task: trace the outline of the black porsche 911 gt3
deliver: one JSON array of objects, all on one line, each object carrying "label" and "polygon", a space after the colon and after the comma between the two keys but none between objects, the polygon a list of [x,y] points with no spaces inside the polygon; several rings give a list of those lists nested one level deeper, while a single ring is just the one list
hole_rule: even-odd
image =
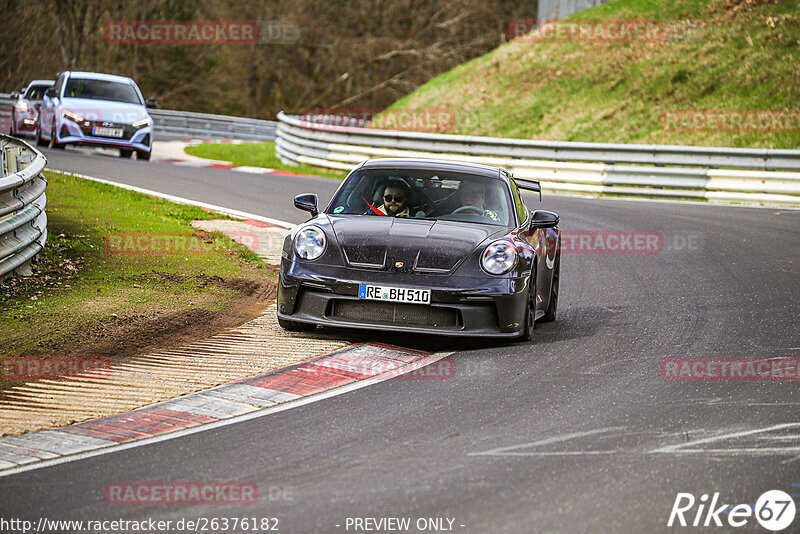
[{"label": "black porsche 911 gt3", "polygon": [[323,213],[318,212],[316,194],[297,195],[294,206],[311,213],[312,219],[292,229],[283,246],[278,297],[278,321],[287,330],[314,329],[316,325],[465,336],[516,337],[530,341],[535,322],[555,321],[558,301],[560,265],[559,215],[545,210],[528,211],[519,189],[541,192],[537,181],[516,179],[503,169],[473,164],[411,159],[374,159],[362,163],[350,172]]}]

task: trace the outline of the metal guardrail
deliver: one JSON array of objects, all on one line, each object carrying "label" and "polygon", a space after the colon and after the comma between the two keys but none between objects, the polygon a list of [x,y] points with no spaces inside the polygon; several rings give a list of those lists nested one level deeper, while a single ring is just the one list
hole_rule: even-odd
[{"label": "metal guardrail", "polygon": [[[736,202],[800,205],[800,150],[731,148],[669,145],[637,145],[544,141],[382,130],[353,126],[352,119],[312,115],[299,118],[279,113],[277,122],[254,119],[166,110],[151,110],[157,132],[193,137],[256,140],[271,140],[277,137],[276,151],[285,164],[296,165],[302,163],[331,169],[348,170],[364,159],[375,157],[425,157],[434,159],[467,161],[505,167],[520,177],[540,179],[549,190],[578,193],[703,199]],[[0,94],[0,115],[5,121],[10,102],[7,95]]]},{"label": "metal guardrail", "polygon": [[154,131],[156,136],[160,133],[166,133],[204,139],[236,139],[258,141],[275,140],[277,123],[273,121],[227,116],[168,110],[149,109],[149,113],[154,122]]},{"label": "metal guardrail", "polygon": [[11,110],[13,105],[13,101],[10,96],[10,94],[0,93],[0,133],[6,133],[10,132],[10,122]]},{"label": "metal guardrail", "polygon": [[[632,164],[698,166],[763,170],[800,170],[800,150],[761,149],[659,145],[618,144],[548,141],[426,133],[341,127],[337,128],[337,123],[314,129],[322,134],[314,139],[338,143],[440,153],[455,153],[476,156],[491,156],[521,159],[547,159],[559,161],[596,162],[611,164]],[[279,123],[301,127],[314,127],[313,121],[296,119],[281,112],[278,117]]]},{"label": "metal guardrail", "polygon": [[[157,140],[158,133],[182,136],[193,139],[235,139],[255,141],[270,141],[275,139],[277,123],[273,121],[181,111],[153,109],[147,110],[154,121],[154,132]],[[0,132],[5,133],[9,132],[10,111],[13,101],[8,94],[0,93]]]},{"label": "metal guardrail", "polygon": [[6,135],[0,134],[0,279],[14,272],[30,274],[30,262],[44,247],[47,237],[46,195],[45,191],[47,183],[42,173],[47,163],[44,155],[27,143]]},{"label": "metal guardrail", "polygon": [[286,165],[305,164],[346,171],[365,159],[377,157],[412,157],[464,161],[504,167],[519,177],[540,179],[544,189],[573,193],[704,199],[714,201],[800,205],[800,150],[747,149],[681,146],[603,144],[539,141],[356,128],[314,123],[281,113],[278,114],[277,154]]}]

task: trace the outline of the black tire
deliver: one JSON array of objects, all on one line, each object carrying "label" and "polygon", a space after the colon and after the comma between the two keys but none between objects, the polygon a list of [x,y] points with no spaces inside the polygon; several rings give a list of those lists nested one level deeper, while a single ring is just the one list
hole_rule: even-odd
[{"label": "black tire", "polygon": [[556,259],[556,264],[554,267],[550,299],[547,310],[544,315],[540,320],[542,322],[552,322],[556,320],[557,312],[559,287],[560,271],[560,252]]},{"label": "black tire", "polygon": [[125,158],[131,158],[133,154],[134,151],[130,149],[120,149],[120,157]]},{"label": "black tire", "polygon": [[15,114],[12,109],[12,111],[10,117],[9,131],[9,135],[14,136],[16,137],[15,128],[16,119]]},{"label": "black tire", "polygon": [[303,323],[289,320],[278,317],[278,323],[284,330],[301,332],[306,331],[311,331],[317,328],[315,324]]},{"label": "black tire", "polygon": [[524,317],[523,333],[518,337],[521,342],[528,342],[532,340],[533,334],[535,327],[536,281],[536,273],[534,269],[531,275],[530,281],[531,280]]},{"label": "black tire", "polygon": [[50,149],[54,149],[63,150],[64,148],[64,144],[57,143],[56,140],[55,123],[51,131],[51,137],[49,141],[48,146]]},{"label": "black tire", "polygon": [[148,161],[150,160],[151,152],[136,150],[137,156],[137,160]]},{"label": "black tire", "polygon": [[35,140],[36,146],[45,146],[46,142],[42,139],[41,132],[41,127],[37,126],[35,134]]}]

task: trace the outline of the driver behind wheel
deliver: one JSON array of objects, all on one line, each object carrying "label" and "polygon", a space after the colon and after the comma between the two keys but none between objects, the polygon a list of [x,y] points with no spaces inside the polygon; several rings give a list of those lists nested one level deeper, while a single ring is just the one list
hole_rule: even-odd
[{"label": "driver behind wheel", "polygon": [[402,185],[389,183],[384,190],[382,197],[384,203],[377,209],[384,214],[395,217],[410,217],[410,211],[408,205],[408,193]]},{"label": "driver behind wheel", "polygon": [[466,181],[461,184],[459,191],[459,197],[460,207],[454,212],[463,213],[471,213],[491,219],[495,221],[499,221],[498,213],[486,208],[485,204],[486,198],[486,191],[484,185],[477,182]]}]

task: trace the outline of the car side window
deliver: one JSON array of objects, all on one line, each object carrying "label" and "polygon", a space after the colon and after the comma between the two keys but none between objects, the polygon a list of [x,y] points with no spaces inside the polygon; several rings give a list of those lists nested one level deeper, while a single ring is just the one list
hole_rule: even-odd
[{"label": "car side window", "polygon": [[528,211],[522,200],[519,190],[516,184],[512,178],[510,182],[512,186],[512,189],[515,206],[518,216],[520,226],[525,220],[527,216]]}]

